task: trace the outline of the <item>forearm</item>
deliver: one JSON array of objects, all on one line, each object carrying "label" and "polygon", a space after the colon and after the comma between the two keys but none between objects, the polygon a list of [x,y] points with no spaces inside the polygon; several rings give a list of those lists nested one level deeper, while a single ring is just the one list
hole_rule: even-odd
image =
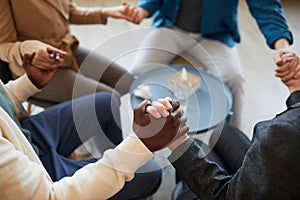
[{"label": "forearm", "polygon": [[69,20],[71,24],[106,24],[106,20],[107,16],[104,15],[106,14],[103,14],[102,8],[96,8],[78,7],[72,0],[69,6],[70,14],[70,16]]},{"label": "forearm", "polygon": [[281,50],[288,49],[290,48],[289,41],[285,38],[280,38],[282,39],[277,40],[274,45],[274,48],[277,50]]},{"label": "forearm", "polygon": [[0,44],[0,59],[6,62],[11,63],[15,65],[20,66],[22,65],[22,56],[20,50],[20,48],[21,42],[4,42]]},{"label": "forearm", "polygon": [[[132,138],[126,138],[119,146],[112,150],[108,150],[98,162],[88,165],[80,169],[71,177],[66,177],[57,182],[53,183],[42,165],[29,159],[23,152],[16,150],[14,146],[6,139],[0,136],[0,152],[1,156],[0,163],[0,187],[1,185],[0,199],[5,199],[9,200],[18,199],[23,200],[24,199],[38,200],[42,199],[69,200],[77,199],[86,200],[93,199],[98,200],[107,199],[115,194],[124,186],[125,182],[132,179],[136,170],[153,157],[153,155],[138,139]],[[23,136],[19,129],[11,119],[7,118],[5,122],[2,121],[2,110],[0,107],[0,127],[3,127],[3,124],[9,125],[19,132],[15,134]],[[27,147],[26,152],[34,153],[26,139],[24,139],[27,143],[22,145],[22,149]],[[0,131],[5,134],[5,129]]]},{"label": "forearm", "polygon": [[280,40],[282,38],[286,38],[290,45],[291,44],[293,43],[293,36],[288,26],[287,21],[284,14],[282,5],[280,1],[278,0],[267,0],[263,1],[257,0],[247,0],[248,5],[252,15],[255,19],[261,31],[265,37],[267,42],[268,46],[273,49],[276,41]]},{"label": "forearm", "polygon": [[141,141],[131,134],[119,145],[114,149],[106,151],[101,159],[97,163],[91,164],[79,170],[71,177],[63,179],[55,184],[54,187],[59,198],[57,199],[107,199],[119,191],[124,185],[126,181],[130,181],[133,177],[136,170],[152,158],[153,154],[143,145]]}]

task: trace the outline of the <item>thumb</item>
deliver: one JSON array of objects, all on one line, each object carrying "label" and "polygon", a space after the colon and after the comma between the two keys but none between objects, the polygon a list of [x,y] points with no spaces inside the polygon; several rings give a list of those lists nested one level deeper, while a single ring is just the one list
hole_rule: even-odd
[{"label": "thumb", "polygon": [[177,108],[178,109],[180,105],[180,102],[178,100],[174,99],[171,101],[172,106],[172,110],[170,111],[174,112]]},{"label": "thumb", "polygon": [[142,115],[143,115],[147,112],[146,111],[147,106],[151,105],[150,101],[148,100],[143,100],[145,101],[141,102],[135,110],[135,114]]},{"label": "thumb", "polygon": [[273,58],[276,64],[276,65],[280,66],[284,64],[282,59],[281,56],[280,52],[276,52],[278,53],[275,53]]},{"label": "thumb", "polygon": [[31,65],[31,63],[35,55],[35,52],[31,54],[25,54],[23,58],[23,67],[25,67]]}]

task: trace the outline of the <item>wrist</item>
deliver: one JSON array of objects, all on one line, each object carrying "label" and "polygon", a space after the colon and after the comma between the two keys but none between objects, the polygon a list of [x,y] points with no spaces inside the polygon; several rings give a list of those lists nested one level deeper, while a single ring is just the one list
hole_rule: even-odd
[{"label": "wrist", "polygon": [[145,8],[139,7],[137,8],[140,13],[141,13],[144,18],[147,18],[149,15],[148,9],[147,11]]},{"label": "wrist", "polygon": [[186,134],[182,136],[177,139],[171,143],[168,147],[171,151],[173,151],[179,146],[187,140],[189,139],[189,136]]},{"label": "wrist", "polygon": [[109,16],[109,11],[105,8],[101,8],[100,10],[101,16],[100,14],[101,24],[107,24],[107,19]]},{"label": "wrist", "polygon": [[297,91],[300,91],[300,87],[288,87],[290,94],[291,94]]},{"label": "wrist", "polygon": [[278,50],[289,49],[290,47],[289,42],[286,38],[282,38],[278,40],[277,40],[274,45],[275,49]]}]

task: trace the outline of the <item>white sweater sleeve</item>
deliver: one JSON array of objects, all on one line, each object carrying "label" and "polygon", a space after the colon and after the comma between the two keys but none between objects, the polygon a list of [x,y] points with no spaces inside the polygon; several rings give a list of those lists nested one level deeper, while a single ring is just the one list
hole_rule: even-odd
[{"label": "white sweater sleeve", "polygon": [[15,80],[9,81],[6,85],[6,86],[17,98],[20,102],[22,102],[26,100],[31,96],[35,94],[40,91],[30,80],[27,75],[28,74],[25,74]]},{"label": "white sweater sleeve", "polygon": [[1,107],[0,109],[0,186],[0,199],[12,200],[16,199],[23,200],[27,199],[34,200],[48,199],[59,200],[72,200],[76,199],[81,200],[106,199],[112,196],[120,190],[126,182],[133,178],[135,170],[151,159],[153,155],[143,144],[137,137],[133,135],[129,136],[116,148],[105,152],[102,159],[95,163],[86,166],[79,170],[71,177],[64,178],[57,182],[52,182],[42,166],[39,162],[35,162],[30,152],[34,152],[22,133]]},{"label": "white sweater sleeve", "polygon": [[53,189],[57,198],[62,200],[71,199],[93,200],[94,199],[106,199],[112,196],[120,190],[124,185],[126,181],[130,181],[133,177],[136,170],[152,158],[153,158],[153,155],[135,135],[129,135],[116,149],[107,150],[104,154],[102,159],[95,163],[86,166],[79,170],[71,177],[61,179],[59,182],[54,183]]}]

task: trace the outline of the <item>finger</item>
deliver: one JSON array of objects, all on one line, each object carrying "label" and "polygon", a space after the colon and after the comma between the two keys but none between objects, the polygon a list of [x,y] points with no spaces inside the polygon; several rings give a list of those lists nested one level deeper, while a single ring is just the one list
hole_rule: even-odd
[{"label": "finger", "polygon": [[183,115],[183,110],[180,106],[179,108],[175,110],[172,114],[172,116],[176,119],[180,119]]},{"label": "finger", "polygon": [[299,79],[300,77],[300,65],[298,68],[297,66],[296,73],[293,78],[295,79]]},{"label": "finger", "polygon": [[150,101],[149,100],[145,100],[139,104],[134,110],[134,117],[138,117],[136,118],[143,117],[145,114],[146,112],[147,114],[146,109],[147,107],[151,105]]},{"label": "finger", "polygon": [[169,112],[165,109],[165,106],[161,103],[157,101],[156,101],[152,103],[152,106],[156,108],[163,117],[165,117],[169,116]]},{"label": "finger", "polygon": [[278,64],[278,66],[282,65],[282,61],[281,57],[280,52],[276,52],[273,57],[274,60],[277,66]]},{"label": "finger", "polygon": [[57,48],[52,47],[48,47],[47,50],[48,53],[50,54],[54,53],[54,52],[58,54],[62,57],[63,57],[68,53],[64,51]]},{"label": "finger", "polygon": [[178,100],[174,99],[173,99],[171,103],[172,105],[172,110],[171,111],[173,112],[180,107],[180,104]]},{"label": "finger", "polygon": [[36,56],[37,57],[33,59],[32,64],[37,67],[43,69],[52,69],[58,67],[58,65],[59,63],[51,59],[47,58],[43,58]]},{"label": "finger", "polygon": [[288,62],[278,67],[276,67],[275,71],[278,73],[284,73],[288,71],[293,70],[296,66],[296,62],[292,61],[290,62]]},{"label": "finger", "polygon": [[280,71],[276,69],[278,68],[275,69],[276,73],[276,76],[279,77],[283,77],[288,75],[289,74],[294,72],[296,68],[296,66],[293,66],[291,67],[285,71]]},{"label": "finger", "polygon": [[170,102],[167,98],[163,99],[161,98],[157,100],[158,102],[164,105],[166,110],[168,110],[168,111],[172,109],[172,107],[171,100]]},{"label": "finger", "polygon": [[162,116],[160,112],[158,111],[156,107],[152,106],[147,106],[146,111],[148,113],[153,117],[157,119],[160,119]]},{"label": "finger", "polygon": [[51,58],[58,62],[61,61],[63,61],[63,59],[66,54],[62,54],[61,52],[53,50],[54,49],[47,48],[48,55],[51,57],[49,58]]},{"label": "finger", "polygon": [[181,120],[181,124],[186,124],[187,121],[187,117],[186,116],[182,116],[180,120]]},{"label": "finger", "polygon": [[25,67],[31,65],[31,63],[33,59],[35,56],[35,52],[31,54],[25,54],[23,58],[23,67]]},{"label": "finger", "polygon": [[186,124],[182,126],[181,126],[178,131],[178,132],[173,140],[173,141],[186,134],[189,132],[189,128]]},{"label": "finger", "polygon": [[125,6],[130,5],[126,2],[124,1],[123,0],[122,5]]}]

